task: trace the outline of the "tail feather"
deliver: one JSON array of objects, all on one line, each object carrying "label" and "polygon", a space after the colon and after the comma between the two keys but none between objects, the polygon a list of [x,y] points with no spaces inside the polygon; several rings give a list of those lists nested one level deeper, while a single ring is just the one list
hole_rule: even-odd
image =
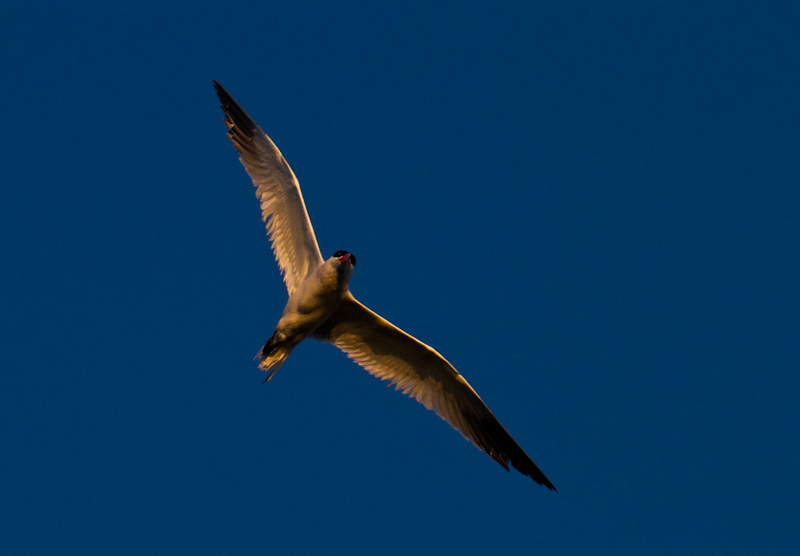
[{"label": "tail feather", "polygon": [[294,347],[286,342],[279,338],[276,331],[268,340],[257,355],[261,360],[259,367],[268,374],[264,382],[269,381],[287,358]]}]

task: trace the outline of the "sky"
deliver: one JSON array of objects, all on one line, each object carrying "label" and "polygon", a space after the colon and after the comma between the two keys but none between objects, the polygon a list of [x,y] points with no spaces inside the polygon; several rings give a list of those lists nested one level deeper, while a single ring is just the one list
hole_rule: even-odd
[{"label": "sky", "polygon": [[[2,373],[0,442],[3,446],[0,540],[6,554],[652,554],[794,554],[800,542],[799,364],[800,110],[800,14],[795,2],[700,2],[146,2],[5,3],[0,10],[3,118],[0,217]],[[363,371],[332,346],[305,341],[266,385],[253,357],[271,333],[288,297],[268,244],[253,188],[226,136],[213,80],[221,82],[279,146],[298,177],[323,256],[344,248],[359,257],[350,288],[364,304],[447,356],[559,490],[555,494],[482,454],[434,414]]]}]

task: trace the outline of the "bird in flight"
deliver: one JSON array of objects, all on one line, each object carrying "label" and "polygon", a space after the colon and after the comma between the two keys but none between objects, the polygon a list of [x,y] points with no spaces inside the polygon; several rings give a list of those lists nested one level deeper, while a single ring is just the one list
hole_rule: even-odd
[{"label": "bird in flight", "polygon": [[467,439],[508,470],[509,464],[541,485],[555,491],[555,487],[500,423],[475,391],[447,360],[434,349],[401,330],[360,303],[349,291],[349,282],[356,264],[356,256],[341,249],[325,260],[322,256],[306,208],[298,181],[287,162],[273,142],[222,86],[213,81],[221,103],[229,137],[240,156],[240,160],[255,185],[269,239],[288,291],[289,299],[273,333],[257,356],[268,381],[285,361],[295,346],[308,337],[333,344],[370,373],[392,385],[434,411]]}]

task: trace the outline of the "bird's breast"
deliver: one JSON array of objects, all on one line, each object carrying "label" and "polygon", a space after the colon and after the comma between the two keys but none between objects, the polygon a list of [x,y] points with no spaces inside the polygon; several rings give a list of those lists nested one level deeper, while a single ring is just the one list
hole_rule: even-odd
[{"label": "bird's breast", "polygon": [[290,335],[304,338],[311,333],[329,317],[338,307],[346,290],[336,276],[330,273],[320,271],[311,274],[291,296],[279,321],[278,328]]}]

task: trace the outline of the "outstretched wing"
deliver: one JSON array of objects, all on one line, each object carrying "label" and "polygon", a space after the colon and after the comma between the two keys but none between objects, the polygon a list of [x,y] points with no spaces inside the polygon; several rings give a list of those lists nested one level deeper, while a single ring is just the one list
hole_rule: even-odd
[{"label": "outstretched wing", "polygon": [[323,261],[305,205],[298,181],[287,162],[273,142],[221,85],[213,81],[223,109],[229,137],[240,155],[240,160],[254,183],[262,211],[262,215],[274,253],[290,295],[299,286],[310,271],[321,265]]},{"label": "outstretched wing", "polygon": [[509,462],[519,471],[549,489],[556,490],[554,486],[538,467],[519,446],[491,412],[478,395],[456,369],[435,350],[399,329],[360,303],[348,292],[340,307],[315,333],[318,339],[336,345],[357,363],[373,375],[385,380],[434,411],[474,444],[507,469]]}]

